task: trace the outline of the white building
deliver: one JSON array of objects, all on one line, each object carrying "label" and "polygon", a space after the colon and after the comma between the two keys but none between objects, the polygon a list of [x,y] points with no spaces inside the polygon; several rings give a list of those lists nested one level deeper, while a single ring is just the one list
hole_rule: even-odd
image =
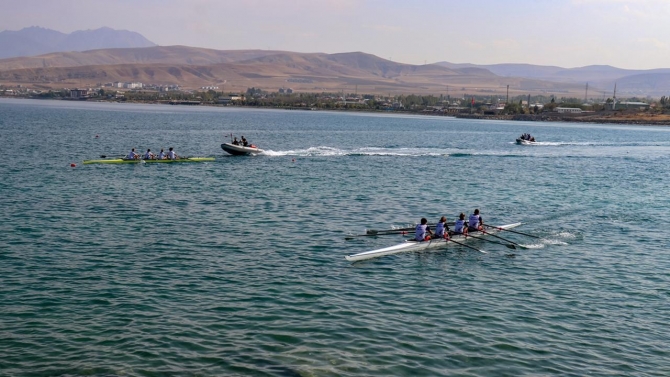
[{"label": "white building", "polygon": [[583,112],[582,109],[578,108],[572,108],[560,107],[556,107],[556,112],[561,113],[581,113]]}]

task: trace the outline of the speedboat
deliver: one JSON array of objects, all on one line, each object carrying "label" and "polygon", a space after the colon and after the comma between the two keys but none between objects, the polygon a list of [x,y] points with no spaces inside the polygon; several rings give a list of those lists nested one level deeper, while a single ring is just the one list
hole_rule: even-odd
[{"label": "speedboat", "polygon": [[259,154],[263,152],[263,150],[252,144],[246,146],[237,145],[230,143],[221,143],[221,148],[232,155],[254,155]]},{"label": "speedboat", "polygon": [[532,140],[527,140],[519,138],[516,139],[516,144],[521,145],[531,145],[536,143],[536,141]]}]

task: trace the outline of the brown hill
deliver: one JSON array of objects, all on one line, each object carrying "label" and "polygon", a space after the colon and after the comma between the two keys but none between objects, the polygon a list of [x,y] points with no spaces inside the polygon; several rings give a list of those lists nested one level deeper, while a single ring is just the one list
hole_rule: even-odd
[{"label": "brown hill", "polygon": [[72,67],[98,65],[137,64],[175,64],[206,65],[238,62],[259,57],[282,53],[282,51],[258,50],[238,50],[226,51],[184,46],[156,46],[144,48],[129,48],[103,49],[78,52],[59,52],[30,57],[23,57],[0,59],[0,71],[28,68]]},{"label": "brown hill", "polygon": [[444,94],[448,91],[453,97],[465,94],[488,94],[500,96],[505,94],[506,85],[510,85],[510,94],[546,92],[563,93],[581,93],[582,85],[496,76],[486,69],[469,67],[454,69],[434,64],[416,65],[398,63],[360,52],[333,54],[254,50],[222,51],[182,46],[164,46],[132,49],[111,49],[49,54],[35,57],[0,59],[0,83],[34,85],[54,88],[95,86],[100,83],[137,81],[147,84],[174,84],[193,89],[203,86],[225,86],[225,91],[245,91],[249,86],[274,91],[281,87],[290,87],[297,91],[313,92],[338,91],[367,93]]}]

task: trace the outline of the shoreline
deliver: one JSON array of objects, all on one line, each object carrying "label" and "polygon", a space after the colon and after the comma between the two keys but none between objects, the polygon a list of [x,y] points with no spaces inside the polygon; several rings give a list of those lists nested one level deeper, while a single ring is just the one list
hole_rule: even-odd
[{"label": "shoreline", "polygon": [[[653,126],[670,126],[670,114],[652,114],[645,112],[621,111],[605,111],[597,113],[575,114],[562,114],[552,113],[530,114],[497,115],[460,113],[452,114],[438,112],[416,111],[383,110],[373,109],[323,109],[304,107],[278,107],[262,106],[226,105],[202,103],[197,105],[189,104],[188,107],[197,106],[265,109],[296,111],[324,111],[393,114],[401,114],[405,115],[450,117],[463,119],[517,121],[536,122],[553,122],[626,125]],[[180,106],[187,106],[180,104],[169,104],[164,102],[150,101],[120,101],[98,100],[91,101],[47,98],[12,97],[2,96],[0,99],[17,99],[24,100],[78,102],[141,104]]]},{"label": "shoreline", "polygon": [[[579,114],[562,115],[546,113],[540,114],[491,115],[475,114],[455,114],[454,117],[464,119],[493,120],[528,121],[529,122],[567,122],[578,123],[601,124],[619,124],[649,126],[670,126],[670,115],[666,114],[629,113],[617,114],[610,111],[599,114],[589,114],[585,115]],[[648,119],[654,117],[662,118],[660,119]]]}]

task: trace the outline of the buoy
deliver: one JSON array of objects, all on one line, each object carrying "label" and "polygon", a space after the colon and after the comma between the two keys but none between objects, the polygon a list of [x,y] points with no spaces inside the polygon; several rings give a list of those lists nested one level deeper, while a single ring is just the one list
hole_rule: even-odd
[{"label": "buoy", "polygon": [[70,166],[72,167],[76,167],[76,164],[75,163],[71,163]]},{"label": "buoy", "polygon": [[95,138],[99,138],[99,135],[96,135]]},{"label": "buoy", "polygon": [[295,159],[293,157],[292,162],[295,162]]}]

